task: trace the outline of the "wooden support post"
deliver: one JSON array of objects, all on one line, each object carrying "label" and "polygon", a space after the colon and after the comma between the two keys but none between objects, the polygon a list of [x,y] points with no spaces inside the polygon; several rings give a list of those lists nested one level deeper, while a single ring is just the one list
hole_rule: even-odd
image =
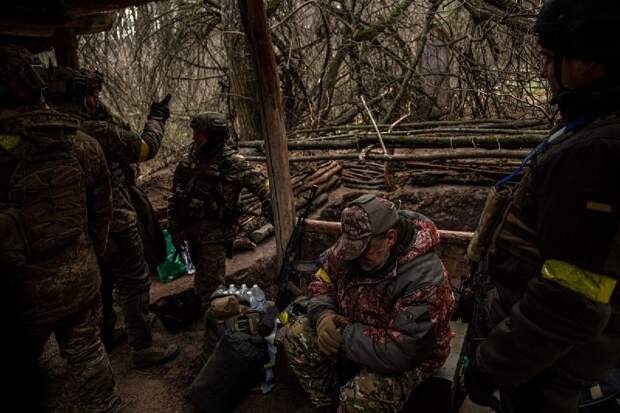
[{"label": "wooden support post", "polygon": [[266,141],[267,163],[274,216],[277,254],[277,268],[280,268],[288,241],[293,231],[295,215],[294,206],[294,198],[291,184],[288,157],[288,151],[283,108],[280,89],[280,85],[272,43],[268,29],[263,0],[238,0],[242,20],[255,69],[259,92],[263,135]]},{"label": "wooden support post", "polygon": [[79,62],[77,49],[78,45],[77,35],[74,28],[58,28],[54,34],[52,41],[55,52],[57,63],[63,66],[67,66],[75,69],[79,68]]}]

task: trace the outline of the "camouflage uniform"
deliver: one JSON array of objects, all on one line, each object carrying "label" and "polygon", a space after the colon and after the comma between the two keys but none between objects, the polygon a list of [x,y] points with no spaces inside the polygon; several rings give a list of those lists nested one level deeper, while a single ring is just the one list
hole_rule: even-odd
[{"label": "camouflage uniform", "polygon": [[222,115],[209,113],[195,117],[192,122],[193,129],[202,128],[208,135],[213,133],[209,123],[214,116],[226,134],[222,139],[219,147],[214,142],[206,154],[194,146],[187,157],[179,163],[175,171],[172,190],[173,194],[169,202],[169,228],[172,233],[185,233],[189,241],[191,256],[196,268],[194,288],[205,304],[218,285],[224,282],[226,253],[230,251],[235,234],[237,219],[241,212],[238,203],[241,189],[245,188],[256,195],[265,205],[269,201],[268,181],[239,154],[223,144],[227,132],[225,121]]},{"label": "camouflage uniform", "polygon": [[[82,216],[83,227],[80,233],[51,249],[40,249],[37,245],[42,241],[31,237],[31,222],[17,218],[2,232],[4,238],[14,240],[11,246],[0,244],[0,265],[14,276],[9,280],[23,312],[22,317],[27,333],[36,353],[40,354],[45,343],[53,332],[63,355],[67,360],[84,409],[91,412],[119,411],[120,402],[110,364],[99,337],[100,304],[99,299],[99,276],[96,253],[104,251],[112,212],[110,179],[103,154],[97,142],[87,137],[72,137],[77,127],[77,119],[44,108],[17,106],[0,108],[0,215],[11,216],[11,208],[18,211],[18,218],[26,213],[20,203],[20,194],[12,182],[23,160],[27,164],[39,154],[50,156],[59,146],[78,168],[80,185],[86,192],[72,195],[81,198],[74,212]],[[38,219],[52,226],[74,224],[63,220],[62,211],[39,211]],[[14,49],[5,46],[0,50],[3,66],[19,61],[18,69],[29,63],[19,59]],[[56,186],[47,190],[56,195]],[[35,188],[20,187],[27,191]],[[42,209],[48,206],[36,204]]]},{"label": "camouflage uniform", "polygon": [[[163,135],[163,125],[157,120],[147,120],[143,133],[139,135],[112,122],[94,119],[82,121],[81,129],[98,140],[104,151],[112,176],[114,213],[110,231],[110,238],[107,251],[102,260],[102,268],[107,278],[117,282],[122,307],[128,333],[129,343],[132,348],[145,348],[150,346],[152,341],[150,327],[147,319],[150,287],[149,270],[144,255],[144,247],[137,228],[136,213],[132,204],[123,169],[126,165],[151,159],[158,151]],[[114,325],[114,317],[107,316],[107,328]],[[109,303],[105,308],[110,309]]]},{"label": "camouflage uniform", "polygon": [[[112,333],[116,319],[112,306],[111,289],[114,280],[117,284],[130,346],[134,351],[152,347],[151,329],[148,319],[149,291],[150,287],[149,270],[144,255],[144,247],[138,230],[136,213],[133,207],[125,176],[125,170],[130,164],[149,160],[157,154],[163,137],[165,119],[157,118],[150,114],[141,134],[133,132],[126,123],[115,117],[99,102],[93,113],[87,113],[82,103],[85,96],[98,96],[102,86],[102,77],[97,72],[81,71],[65,67],[57,67],[53,73],[48,94],[57,108],[65,112],[78,114],[82,119],[80,130],[98,141],[103,150],[112,179],[113,217],[110,228],[108,248],[100,261],[104,282],[104,312],[103,335]],[[73,87],[65,87],[67,83]]]},{"label": "camouflage uniform", "polygon": [[316,333],[309,319],[305,317],[299,317],[288,329],[286,340],[286,348],[290,364],[304,390],[308,393],[312,403],[316,406],[328,406],[333,404],[335,400],[339,400],[339,412],[399,412],[408,400],[411,390],[428,377],[429,373],[421,369],[408,370],[400,374],[382,374],[364,367],[350,380],[341,386],[342,380],[338,361],[329,358],[320,352],[316,343]]},{"label": "camouflage uniform", "polygon": [[[433,250],[439,243],[439,235],[433,223],[422,215],[409,211],[394,212],[399,226],[398,240],[387,261],[380,270],[365,274],[353,260],[365,249],[372,235],[370,220],[361,216],[361,208],[347,208],[343,213],[343,236],[319,258],[322,269],[309,286],[308,316],[295,320],[285,335],[285,346],[293,370],[316,406],[328,406],[336,401],[335,393],[339,391],[339,412],[397,412],[403,407],[413,389],[442,365],[450,352],[450,338],[449,319],[454,300],[445,268]],[[337,354],[329,358],[319,351],[317,327],[320,318],[328,310],[348,318],[348,324],[341,329],[342,344]],[[356,374],[349,380],[338,375],[341,365],[354,366]]]}]

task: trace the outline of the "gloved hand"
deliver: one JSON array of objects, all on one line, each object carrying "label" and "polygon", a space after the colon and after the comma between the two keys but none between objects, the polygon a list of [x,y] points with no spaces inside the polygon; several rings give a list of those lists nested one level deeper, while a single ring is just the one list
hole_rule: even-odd
[{"label": "gloved hand", "polygon": [[475,403],[482,406],[486,406],[490,407],[497,412],[501,412],[501,405],[498,399],[492,394],[499,388],[484,375],[475,362],[473,362],[465,371],[465,386],[470,399]]},{"label": "gloved hand", "polygon": [[184,231],[169,231],[171,232],[171,236],[172,242],[177,252],[180,252],[184,243],[187,241],[187,237]]},{"label": "gloved hand", "polygon": [[153,102],[151,105],[149,114],[147,119],[154,119],[162,121],[164,124],[170,116],[169,104],[171,99],[171,94],[167,94],[160,102]]},{"label": "gloved hand", "polygon": [[344,327],[349,323],[348,319],[332,310],[324,310],[319,316],[316,327],[317,335],[317,343],[320,351],[327,356],[335,355],[339,350],[342,343],[342,335],[340,329]]},{"label": "gloved hand", "polygon": [[267,199],[262,202],[261,207],[262,212],[265,217],[269,222],[273,223],[274,221],[272,205],[270,200]]}]

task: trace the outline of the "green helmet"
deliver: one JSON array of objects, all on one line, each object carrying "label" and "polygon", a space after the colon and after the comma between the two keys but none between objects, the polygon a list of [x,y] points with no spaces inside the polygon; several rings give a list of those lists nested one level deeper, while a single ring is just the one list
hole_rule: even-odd
[{"label": "green helmet", "polygon": [[229,132],[226,118],[223,114],[215,112],[206,112],[195,116],[191,120],[190,125],[191,129],[203,131],[213,137],[221,137],[225,139],[227,138]]},{"label": "green helmet", "polygon": [[49,85],[46,92],[46,98],[54,103],[72,101],[81,104],[85,96],[90,95],[97,95],[101,92],[103,84],[103,76],[100,72],[87,70],[83,69],[79,70],[64,66],[59,66],[51,69],[49,79]]},{"label": "green helmet", "polygon": [[579,59],[606,64],[618,64],[620,60],[620,49],[617,45],[617,40],[620,33],[620,1],[616,0],[546,0],[541,9],[533,29],[538,35],[541,46],[560,56]]}]

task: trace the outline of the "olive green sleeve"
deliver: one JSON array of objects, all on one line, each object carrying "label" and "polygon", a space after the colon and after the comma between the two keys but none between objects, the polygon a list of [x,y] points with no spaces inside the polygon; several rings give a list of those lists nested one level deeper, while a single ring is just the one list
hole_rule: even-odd
[{"label": "olive green sleeve", "polygon": [[106,121],[86,121],[81,124],[81,129],[88,134],[94,137],[100,144],[104,151],[106,158],[110,163],[115,162],[126,164],[141,162],[151,159],[156,155],[159,150],[163,136],[164,131],[163,126],[159,121],[153,120],[149,120],[145,125],[142,133],[140,134],[124,128],[114,123]]},{"label": "olive green sleeve", "polygon": [[109,230],[112,218],[112,195],[111,180],[105,157],[101,147],[96,140],[82,133],[78,133],[76,140],[76,155],[83,168],[85,177],[88,218],[88,231],[94,245],[96,253],[100,256],[104,253],[106,248]]},{"label": "olive green sleeve", "polygon": [[236,153],[231,156],[232,165],[231,166],[231,174],[237,177],[243,186],[244,187],[258,198],[262,203],[270,201],[269,194],[269,180],[260,172],[249,163],[242,155]]}]

